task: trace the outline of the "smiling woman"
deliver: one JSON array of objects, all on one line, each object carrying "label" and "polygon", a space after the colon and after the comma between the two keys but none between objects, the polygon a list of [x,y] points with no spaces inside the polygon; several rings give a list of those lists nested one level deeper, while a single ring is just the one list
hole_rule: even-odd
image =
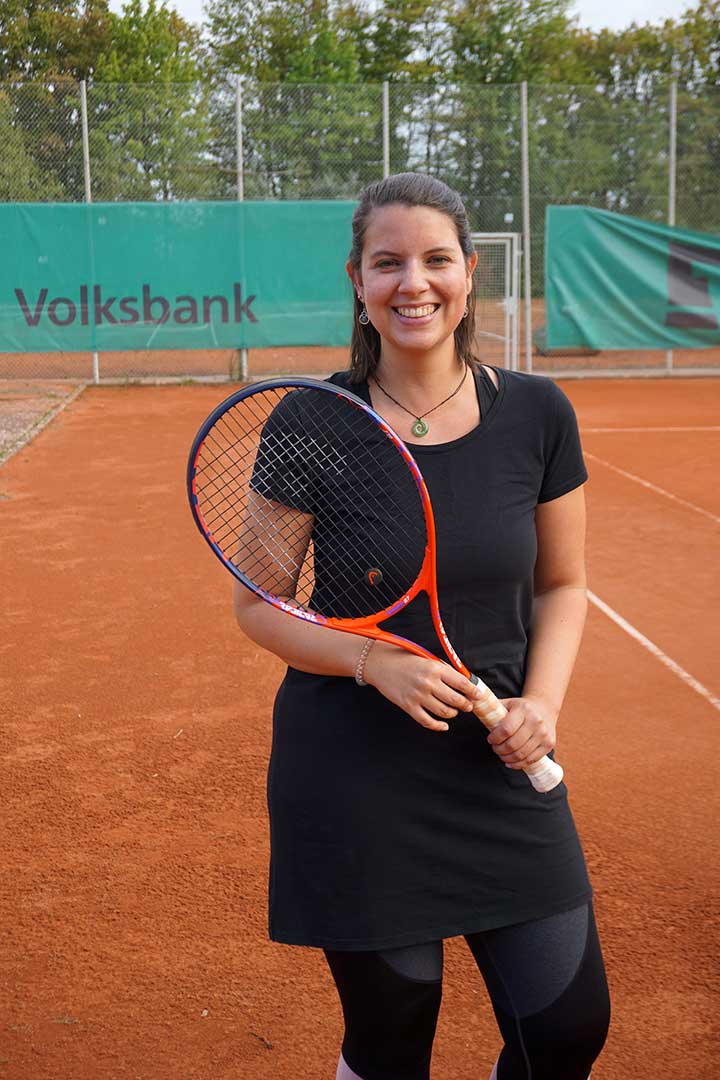
[{"label": "smiling woman", "polygon": [[[476,687],[451,665],[371,638],[357,638],[276,611],[239,584],[234,595],[237,621],[251,638],[289,663],[275,702],[268,794],[271,830],[270,936],[279,942],[323,948],[341,999],[346,1027],[337,1080],[427,1080],[441,993],[443,938],[464,935],[490,993],[504,1042],[494,1076],[505,1080],[585,1080],[607,1034],[608,998],[585,864],[563,783],[543,794],[533,789],[523,771],[554,750],[557,721],[577,652],[585,616],[583,461],[575,417],[568,400],[551,380],[484,366],[474,354],[473,272],[476,260],[465,210],[459,195],[432,177],[403,173],[371,185],[362,193],[353,217],[352,247],[346,266],[355,294],[350,368],[330,378],[369,404],[411,447],[432,501],[437,539],[438,593],[442,622],[465,663],[502,699],[509,713],[489,736],[472,715]],[[386,486],[373,513],[363,513],[362,493],[373,471],[368,465],[350,478],[348,508],[325,534],[317,499],[332,487],[331,475],[312,476],[313,503],[301,503],[319,566],[347,567],[346,553],[364,530],[376,537],[401,509]],[[382,628],[443,656],[425,597],[419,596],[394,610]],[[298,507],[297,496],[279,497],[296,472],[287,464],[272,497],[284,522],[284,503]],[[377,574],[408,561],[399,542],[372,566]]]}]

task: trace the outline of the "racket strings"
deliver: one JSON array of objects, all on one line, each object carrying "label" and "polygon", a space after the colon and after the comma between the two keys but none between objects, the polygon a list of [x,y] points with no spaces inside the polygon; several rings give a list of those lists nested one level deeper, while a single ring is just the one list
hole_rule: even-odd
[{"label": "racket strings", "polygon": [[[294,454],[298,448],[311,472],[342,472],[347,456],[339,452],[336,446],[304,432],[301,438],[296,437],[293,447]],[[370,496],[371,490],[369,484],[375,483],[375,491],[371,493],[376,502],[380,497],[385,505],[388,500],[388,480],[397,493],[403,487],[394,482],[392,470],[386,469],[379,473],[375,459],[371,470],[355,444],[352,459],[354,470],[355,488],[363,494],[365,507],[372,500]],[[315,511],[319,518],[327,523],[342,516],[349,508],[337,500],[337,492],[330,487],[326,494],[320,485],[315,491],[316,501]],[[344,573],[342,565],[335,565],[334,570],[333,590],[337,599],[340,586],[351,591],[357,584],[356,574],[351,575]],[[394,446],[392,452],[393,463],[400,466],[399,472],[407,486],[408,477],[407,469]],[[336,409],[324,410],[321,417],[315,416],[316,421],[321,418],[324,424],[329,420],[337,430],[338,414]],[[406,534],[404,528],[401,532],[395,526],[393,539],[407,555],[417,555],[401,542]],[[336,399],[327,394],[319,395],[315,393],[313,404],[319,402],[345,405],[344,399]],[[367,418],[352,407],[348,414],[355,421],[346,432],[356,436],[357,432],[353,430],[360,415],[367,423]],[[272,546],[276,552],[283,538],[275,520]],[[350,561],[359,559],[367,553],[359,547],[353,552],[351,543]],[[256,476],[262,478],[266,470],[262,461],[258,459],[255,464]],[[274,440],[271,435],[266,441],[266,451],[271,451]],[[387,521],[387,507],[383,505],[383,518]],[[352,534],[346,534],[345,541],[352,540]],[[377,434],[374,423],[370,421],[373,433]],[[392,591],[393,595],[402,588],[397,586]],[[299,565],[299,560],[295,560],[294,566]],[[352,498],[358,498],[355,490]],[[288,524],[292,528],[292,518]],[[291,495],[298,493],[291,490]],[[364,454],[367,458],[367,447]],[[379,479],[383,483],[378,486]]]},{"label": "racket strings", "polygon": [[264,390],[243,399],[221,416],[207,435],[197,459],[195,486],[198,507],[210,536],[223,553],[256,587],[334,617],[359,618],[389,607],[409,591],[422,566],[427,541],[423,509],[416,480],[398,448],[372,417],[344,398],[331,392],[306,389]]}]

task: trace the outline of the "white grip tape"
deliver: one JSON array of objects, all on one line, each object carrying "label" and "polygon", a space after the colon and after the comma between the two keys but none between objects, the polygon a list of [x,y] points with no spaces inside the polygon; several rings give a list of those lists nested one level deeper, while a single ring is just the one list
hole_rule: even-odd
[{"label": "white grip tape", "polygon": [[[542,793],[546,793],[552,790],[562,781],[564,773],[561,766],[545,755],[543,758],[523,770],[526,774],[535,790]],[[477,701],[475,707],[476,713],[490,731],[497,726],[507,714],[507,710],[489,689],[475,676],[471,676],[473,682],[483,688],[483,694]]]},{"label": "white grip tape", "polygon": [[564,773],[562,767],[551,759],[546,756],[536,763],[525,770],[534,789],[539,792],[545,793],[551,791],[562,781]]}]

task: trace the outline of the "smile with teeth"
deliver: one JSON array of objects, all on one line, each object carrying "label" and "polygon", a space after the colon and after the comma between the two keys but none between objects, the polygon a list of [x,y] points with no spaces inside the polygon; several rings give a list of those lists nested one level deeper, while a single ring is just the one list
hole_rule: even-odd
[{"label": "smile with teeth", "polygon": [[416,307],[405,306],[393,308],[398,314],[406,318],[421,318],[432,314],[441,305],[437,304],[427,304],[422,306]]}]

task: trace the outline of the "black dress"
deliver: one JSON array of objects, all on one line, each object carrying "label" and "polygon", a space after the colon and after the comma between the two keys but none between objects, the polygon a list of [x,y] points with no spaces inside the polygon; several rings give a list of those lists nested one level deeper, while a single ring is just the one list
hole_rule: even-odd
[{"label": "black dress", "polygon": [[[564,783],[546,795],[535,792],[524,773],[507,769],[486,742],[487,731],[475,717],[460,713],[445,734],[424,729],[372,687],[359,688],[352,678],[311,675],[289,668],[276,696],[268,787],[271,842],[269,933],[274,941],[339,950],[374,950],[417,943],[514,924],[567,910],[588,900],[591,890]],[[474,374],[482,419],[477,429],[447,444],[411,447],[431,495],[438,537],[438,580],[442,618],[452,643],[465,662],[500,698],[520,695],[524,681],[536,546],[534,514],[537,503],[560,497],[587,480],[575,417],[568,399],[550,379],[497,369],[499,390],[482,370]],[[426,601],[423,595],[383,625],[444,657],[431,625]],[[370,402],[367,384],[350,384],[345,371],[330,378]]]}]

